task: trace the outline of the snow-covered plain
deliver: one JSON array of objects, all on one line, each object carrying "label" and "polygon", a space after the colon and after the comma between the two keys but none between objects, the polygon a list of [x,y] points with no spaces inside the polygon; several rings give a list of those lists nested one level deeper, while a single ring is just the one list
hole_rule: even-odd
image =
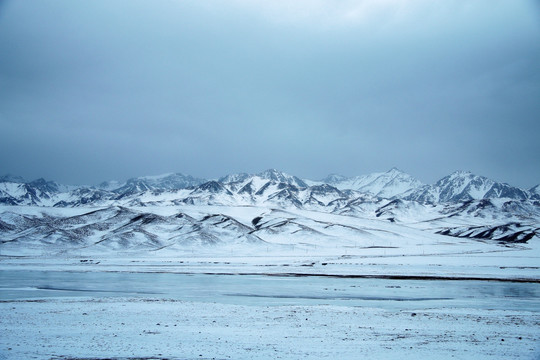
[{"label": "snow-covered plain", "polygon": [[540,314],[522,311],[497,311],[486,309],[458,309],[436,308],[417,311],[392,311],[376,308],[319,305],[305,306],[252,306],[216,303],[202,303],[150,298],[142,299],[138,298],[72,299],[61,298],[51,300],[0,302],[1,359],[109,359],[113,358],[190,359],[412,359],[537,359],[540,354],[538,343]]},{"label": "snow-covered plain", "polygon": [[[248,280],[252,274],[273,279],[277,276],[305,281],[312,279],[311,275],[340,275],[345,277],[321,277],[327,286],[318,290],[341,295],[347,286],[338,286],[337,281],[352,280],[346,276],[375,276],[371,281],[390,282],[381,287],[412,299],[368,302],[364,304],[355,300],[334,301],[325,297],[276,299],[271,296],[222,298],[218,294],[218,287],[209,287],[217,296],[204,299],[189,298],[190,289],[185,291],[187,299],[159,293],[113,295],[90,290],[71,294],[61,290],[38,296],[25,286],[16,298],[6,296],[7,289],[0,290],[0,359],[320,359],[394,359],[430,358],[435,359],[537,359],[540,355],[540,309],[534,309],[540,291],[539,248],[536,237],[526,244],[506,246],[458,238],[456,242],[441,241],[448,238],[411,229],[399,236],[392,233],[399,225],[367,220],[361,223],[374,237],[363,242],[344,239],[330,245],[307,235],[299,243],[278,234],[269,234],[267,243],[250,246],[234,244],[212,247],[189,247],[150,252],[104,252],[77,250],[58,254],[42,253],[25,257],[3,256],[0,261],[0,278],[13,271],[45,273],[51,279],[50,286],[63,287],[52,275],[85,273],[104,274],[203,274],[190,276],[236,277],[247,286],[236,289],[237,293],[257,294]],[[433,278],[524,280],[534,291],[519,291],[501,295],[485,303],[472,296],[456,301],[435,299],[443,296],[433,288]],[[228,213],[239,219],[251,219],[253,208],[230,208]],[[304,213],[302,219],[312,225],[329,214]],[[520,309],[509,304],[521,296],[534,306]],[[490,299],[491,287],[502,282],[481,280],[486,298]],[[408,286],[404,285],[409,276],[416,277],[421,286]],[[179,209],[162,208],[152,210],[166,215]],[[387,234],[384,246],[375,246],[382,234]],[[354,290],[370,295],[370,286],[364,286]],[[468,285],[472,280],[463,280],[452,286]],[[413,299],[426,297],[426,293],[435,300],[425,301]],[[112,282],[119,291],[123,290],[122,282]],[[264,279],[259,286],[267,289]]]}]

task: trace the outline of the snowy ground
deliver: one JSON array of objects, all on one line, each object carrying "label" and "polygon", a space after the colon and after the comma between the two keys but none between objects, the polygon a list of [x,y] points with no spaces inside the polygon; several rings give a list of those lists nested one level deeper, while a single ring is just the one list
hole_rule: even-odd
[{"label": "snowy ground", "polygon": [[503,311],[468,309],[431,309],[419,311],[391,311],[374,308],[323,306],[242,306],[229,304],[188,302],[160,299],[107,298],[103,299],[80,299],[0,302],[0,359],[15,359],[149,358],[184,359],[381,359],[538,359],[540,355],[539,338],[540,314],[520,311]]},{"label": "snowy ground", "polygon": [[[0,359],[279,359],[394,359],[540,359],[540,309],[505,306],[517,296],[512,293],[502,296],[497,306],[480,304],[474,297],[457,302],[393,302],[392,306],[372,304],[364,306],[354,302],[349,305],[335,305],[330,301],[312,300],[296,305],[277,303],[265,298],[247,303],[227,303],[218,299],[185,301],[158,294],[112,297],[90,292],[68,297],[59,292],[57,297],[47,297],[0,300]],[[525,285],[536,287],[533,293],[522,292],[518,295],[538,299],[538,259],[525,250],[496,253],[431,256],[386,256],[379,254],[373,257],[296,257],[196,257],[185,255],[175,258],[142,257],[129,259],[108,257],[97,259],[78,258],[48,259],[44,258],[4,259],[0,262],[0,272],[37,270],[51,273],[73,271],[91,274],[135,274],[204,273],[337,274],[409,275],[460,278],[527,279]],[[435,290],[430,294],[429,289],[433,281],[417,280],[426,284],[417,296],[438,296]],[[499,281],[482,281],[488,289],[493,284],[507,284]],[[346,280],[323,277],[330,283]],[[247,278],[251,276],[228,276],[235,278]],[[375,282],[387,279],[370,279]]]},{"label": "snowy ground", "polygon": [[463,249],[457,244],[446,244],[415,246],[411,249],[361,248],[333,248],[333,253],[325,254],[321,251],[308,251],[291,246],[288,252],[267,253],[265,248],[259,248],[259,253],[251,255],[236,255],[233,251],[223,250],[217,253],[204,254],[202,250],[169,253],[165,256],[157,253],[153,254],[122,253],[116,254],[74,254],[50,257],[45,256],[27,257],[0,256],[0,270],[98,271],[131,272],[209,273],[214,274],[308,274],[370,276],[409,276],[455,278],[485,278],[510,280],[521,279],[535,281],[540,281],[540,240],[535,238],[527,244],[510,247],[498,246],[467,241]]}]

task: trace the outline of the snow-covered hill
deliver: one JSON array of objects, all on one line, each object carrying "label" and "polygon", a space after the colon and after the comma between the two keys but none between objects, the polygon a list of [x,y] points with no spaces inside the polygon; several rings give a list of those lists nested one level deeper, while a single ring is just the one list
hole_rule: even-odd
[{"label": "snow-covered hill", "polygon": [[[537,186],[527,191],[466,172],[456,172],[431,185],[425,185],[397,169],[348,179],[337,175],[331,175],[321,182],[309,181],[272,169],[256,174],[234,174],[208,181],[178,174],[133,178],[124,183],[109,182],[97,187],[70,187],[41,179],[29,182],[14,176],[0,177],[0,237],[3,249],[21,247],[41,249],[45,247],[59,249],[63,247],[154,250],[163,247],[171,249],[186,246],[199,246],[237,244],[296,243],[323,245],[337,241],[362,242],[366,237],[377,243],[385,243],[384,236],[378,236],[391,227],[398,237],[416,230],[415,235],[478,239],[506,243],[525,242],[538,238],[540,223],[540,197]],[[222,209],[252,209],[248,218],[236,218],[234,210],[230,216]],[[155,209],[184,209],[165,216]],[[63,215],[47,215],[52,208],[67,210]],[[290,217],[285,213],[302,211],[302,216]],[[198,216],[187,215],[185,209],[193,209]],[[357,225],[367,223],[371,231]],[[31,214],[25,213],[26,206],[31,206]],[[71,216],[70,209],[78,215]]]}]

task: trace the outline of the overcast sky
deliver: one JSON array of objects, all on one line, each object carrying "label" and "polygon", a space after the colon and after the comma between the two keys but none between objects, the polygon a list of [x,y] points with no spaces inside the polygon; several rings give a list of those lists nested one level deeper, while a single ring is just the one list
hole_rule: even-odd
[{"label": "overcast sky", "polygon": [[103,180],[175,172],[210,178],[236,172],[258,172],[271,167],[305,178],[319,179],[332,172],[350,176],[388,170],[395,166],[429,184],[457,169],[462,169],[525,188],[540,184],[540,6],[538,1],[504,0],[270,0],[91,0],[0,1],[0,173],[13,173],[29,179],[40,177],[73,184],[94,184]]}]

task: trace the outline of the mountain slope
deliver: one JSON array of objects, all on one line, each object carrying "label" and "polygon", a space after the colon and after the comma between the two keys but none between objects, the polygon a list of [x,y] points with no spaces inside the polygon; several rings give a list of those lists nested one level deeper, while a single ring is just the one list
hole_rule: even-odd
[{"label": "mountain slope", "polygon": [[54,197],[62,191],[68,190],[68,187],[60,185],[54,182],[48,181],[41,178],[30,182],[17,182],[22,180],[22,178],[14,177],[3,177],[4,181],[0,181],[0,201],[5,204],[12,205],[29,205],[52,206],[54,202]]},{"label": "mountain slope", "polygon": [[260,245],[265,242],[251,233],[254,229],[227,216],[219,214],[213,214],[197,219],[181,212],[168,217],[150,212],[143,212],[123,207],[114,206],[72,216],[28,215],[11,212],[0,212],[1,248],[3,252],[24,249],[24,253],[31,253],[75,251],[100,251],[104,250],[123,251],[155,251],[168,248],[202,245],[206,246],[213,245],[241,244]]},{"label": "mountain slope", "polygon": [[540,200],[540,184],[533,187],[534,188],[529,189],[529,193],[530,193],[532,199],[539,200]]},{"label": "mountain slope", "polygon": [[420,181],[405,173],[395,168],[383,173],[376,173],[348,178],[335,174],[331,174],[320,182],[329,184],[341,190],[349,189],[371,194],[379,197],[388,198],[403,196],[417,189],[423,185]]}]

